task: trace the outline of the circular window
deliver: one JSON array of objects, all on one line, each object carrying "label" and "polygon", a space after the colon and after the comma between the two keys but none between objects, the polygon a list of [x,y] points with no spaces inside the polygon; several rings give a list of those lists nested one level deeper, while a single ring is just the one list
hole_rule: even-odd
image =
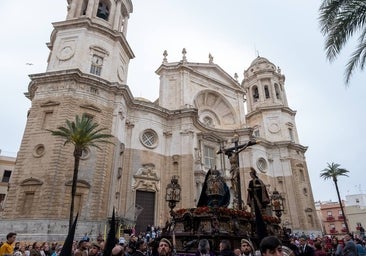
[{"label": "circular window", "polygon": [[143,145],[149,148],[155,148],[157,146],[158,138],[158,137],[156,132],[152,130],[145,130],[140,137],[140,140]]},{"label": "circular window", "polygon": [[40,157],[44,155],[45,153],[45,148],[43,144],[40,144],[36,145],[33,151],[33,156],[36,157]]},{"label": "circular window", "polygon": [[267,167],[267,163],[265,159],[263,158],[259,158],[257,161],[257,165],[258,169],[262,172],[266,172]]},{"label": "circular window", "polygon": [[82,156],[80,158],[81,160],[85,160],[89,158],[90,156],[90,149],[89,148],[85,148],[84,150],[83,148]]}]

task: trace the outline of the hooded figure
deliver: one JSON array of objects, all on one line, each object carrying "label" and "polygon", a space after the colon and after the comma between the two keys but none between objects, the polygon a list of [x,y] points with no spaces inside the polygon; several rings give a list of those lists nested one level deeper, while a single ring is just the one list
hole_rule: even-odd
[{"label": "hooded figure", "polygon": [[255,251],[254,248],[253,244],[247,239],[242,239],[241,241],[241,245],[240,249],[241,253],[241,256],[253,256]]}]

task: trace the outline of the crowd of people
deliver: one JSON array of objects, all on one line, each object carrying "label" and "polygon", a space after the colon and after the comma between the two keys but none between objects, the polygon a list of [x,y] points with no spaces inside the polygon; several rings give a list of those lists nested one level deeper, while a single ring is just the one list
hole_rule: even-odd
[{"label": "crowd of people", "polygon": [[[197,248],[195,254],[189,253],[192,256],[283,256],[366,256],[366,241],[363,236],[353,237],[353,234],[346,234],[341,240],[334,236],[313,237],[302,234],[301,236],[291,235],[287,239],[283,240],[284,244],[278,238],[272,237],[267,237],[262,240],[257,248],[254,247],[250,239],[246,238],[241,239],[240,248],[232,248],[232,241],[226,240],[221,240],[218,248],[213,249],[211,242],[207,239],[202,239],[196,242]],[[185,255],[184,253],[176,252],[172,242],[166,238],[162,238],[160,228],[148,225],[145,232],[126,234],[113,242],[115,245],[111,252],[111,256],[164,256]],[[16,233],[11,232],[6,235],[6,241],[0,243],[0,256],[59,256],[62,249],[62,244],[55,242],[40,242],[28,243],[16,241]],[[95,241],[91,241],[87,235],[74,242],[72,248],[72,256],[108,256],[103,254],[106,243],[102,235],[98,236]]]},{"label": "crowd of people", "polygon": [[[228,240],[221,240],[217,251],[213,250],[211,242],[207,239],[202,239],[197,242],[197,248],[194,256],[283,256],[285,251],[285,256],[366,256],[366,252],[365,241],[359,237],[354,238],[352,234],[346,234],[342,239],[326,236],[312,239],[304,235],[299,237],[292,236],[282,244],[282,241],[277,238],[272,236],[264,238],[259,244],[258,249],[254,247],[250,239],[245,238],[241,239],[240,248],[232,248],[232,242]],[[174,249],[172,242],[166,238],[161,238],[159,230],[148,225],[147,231],[143,232],[138,235],[133,234],[116,239],[114,247],[111,252],[111,256],[173,256],[177,254]],[[0,256],[59,256],[63,245],[55,242],[50,243],[44,242],[36,242],[29,244],[16,241],[16,233],[10,232],[6,237],[6,241],[0,244]],[[103,256],[105,242],[102,235],[99,235],[95,241],[92,241],[86,236],[73,243],[72,256]]]}]

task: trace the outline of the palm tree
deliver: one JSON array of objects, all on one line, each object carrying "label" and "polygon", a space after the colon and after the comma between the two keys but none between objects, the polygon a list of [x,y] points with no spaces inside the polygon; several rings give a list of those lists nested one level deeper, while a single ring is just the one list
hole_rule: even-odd
[{"label": "palm tree", "polygon": [[76,114],[75,121],[66,120],[66,127],[62,126],[58,127],[57,130],[49,130],[52,135],[60,137],[65,139],[64,147],[67,144],[73,144],[74,146],[73,157],[74,155],[74,166],[72,183],[71,196],[71,200],[69,220],[69,229],[71,228],[73,220],[74,205],[74,201],[76,193],[76,188],[78,176],[80,158],[81,158],[83,151],[91,147],[101,148],[96,143],[113,143],[106,139],[113,137],[111,134],[100,133],[107,128],[98,128],[99,124],[95,123],[92,118],[84,114],[83,114],[81,118]]},{"label": "palm tree", "polygon": [[331,164],[327,163],[328,167],[322,170],[319,176],[325,180],[332,178],[333,182],[334,182],[338,198],[338,199],[344,220],[345,226],[347,230],[348,233],[349,231],[349,230],[346,217],[344,211],[341,199],[337,182],[339,176],[346,176],[348,177],[347,173],[349,173],[349,171],[343,168],[338,168],[341,166],[340,165],[333,162]]},{"label": "palm tree", "polygon": [[328,61],[333,61],[337,56],[350,38],[357,32],[359,33],[357,49],[352,54],[350,59],[346,66],[345,75],[345,81],[347,86],[355,67],[359,66],[362,71],[364,69],[366,57],[366,25],[365,21],[366,17],[366,2],[363,0],[323,0],[323,1],[319,9],[320,14],[319,19],[322,34],[325,36],[325,48]]}]

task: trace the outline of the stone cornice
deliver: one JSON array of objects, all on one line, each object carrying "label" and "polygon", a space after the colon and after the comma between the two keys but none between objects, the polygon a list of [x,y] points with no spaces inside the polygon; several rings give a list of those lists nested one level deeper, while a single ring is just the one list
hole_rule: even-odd
[{"label": "stone cornice", "polygon": [[255,115],[260,114],[263,112],[278,110],[282,110],[281,111],[289,114],[293,116],[295,116],[297,111],[293,110],[288,107],[286,107],[282,105],[277,105],[279,106],[273,106],[259,107],[252,111],[245,116],[248,118],[250,118]]},{"label": "stone cornice", "polygon": [[133,59],[135,56],[125,37],[122,32],[117,31],[95,22],[91,19],[87,17],[81,17],[83,18],[72,19],[64,21],[56,22],[52,23],[55,28],[51,34],[51,42],[47,44],[48,47],[51,51],[53,47],[53,42],[55,41],[58,31],[69,29],[86,28],[88,31],[100,33],[104,35],[108,35],[108,37],[115,41],[118,41],[128,55],[130,59]]},{"label": "stone cornice", "polygon": [[[155,73],[159,75],[165,70],[170,70],[168,71],[176,70],[178,71],[185,70],[197,75],[203,77],[209,81],[219,85],[227,87],[231,89],[235,89],[238,93],[245,94],[244,90],[236,80],[234,79],[220,67],[216,64],[199,63],[185,62],[180,61],[182,62],[165,63],[160,66],[155,72]],[[226,79],[230,81],[231,86],[229,86],[221,81],[216,79],[196,70],[195,71],[195,67],[201,67],[209,69],[215,69],[221,73]]]}]

